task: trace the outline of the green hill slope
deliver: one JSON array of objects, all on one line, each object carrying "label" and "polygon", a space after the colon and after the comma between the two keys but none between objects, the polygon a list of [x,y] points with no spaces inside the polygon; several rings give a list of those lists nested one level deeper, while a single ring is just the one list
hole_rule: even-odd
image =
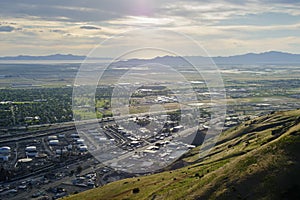
[{"label": "green hill slope", "polygon": [[279,112],[258,118],[244,123],[223,133],[220,137],[220,140],[210,153],[204,159],[199,159],[198,149],[196,148],[189,152],[185,156],[180,162],[184,164],[189,164],[188,166],[178,169],[147,176],[126,179],[108,184],[102,187],[91,190],[65,198],[69,200],[82,200],[86,199],[90,200],[129,199],[135,199],[139,200],[144,199],[161,200],[188,199],[300,199],[300,110],[295,111]]}]

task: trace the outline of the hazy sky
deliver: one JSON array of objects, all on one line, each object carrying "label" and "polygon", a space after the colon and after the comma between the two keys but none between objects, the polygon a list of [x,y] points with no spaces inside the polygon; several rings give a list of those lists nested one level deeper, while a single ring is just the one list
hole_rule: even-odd
[{"label": "hazy sky", "polygon": [[[70,1],[54,0],[0,0],[0,36],[1,40],[0,51],[0,56],[15,55],[42,55],[58,53],[68,53],[85,55],[98,44],[104,40],[118,33],[140,27],[154,27],[167,29],[186,34],[201,44],[212,55],[226,55],[241,54],[249,52],[262,52],[272,50],[284,51],[294,53],[300,53],[300,1],[288,0],[265,0],[261,1],[253,0],[238,1],[234,0],[225,0],[221,1],[207,0],[202,1],[190,0],[175,1],[171,0],[74,0]],[[166,36],[164,40],[155,41],[172,43],[172,36]],[[184,48],[190,48],[184,44],[180,44]],[[118,44],[114,44],[113,48],[118,48]],[[127,42],[133,44],[135,40]],[[197,56],[197,51],[192,53]],[[106,54],[110,56],[110,50]]]}]

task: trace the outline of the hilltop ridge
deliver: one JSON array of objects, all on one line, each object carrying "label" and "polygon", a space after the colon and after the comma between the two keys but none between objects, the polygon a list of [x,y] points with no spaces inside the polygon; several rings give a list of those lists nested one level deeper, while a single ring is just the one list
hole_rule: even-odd
[{"label": "hilltop ridge", "polygon": [[207,156],[201,159],[199,157],[199,147],[195,148],[186,154],[180,161],[184,161],[188,166],[181,168],[156,174],[145,176],[126,179],[110,183],[104,186],[75,195],[63,198],[68,200],[97,199],[166,199],[257,199],[299,199],[300,179],[300,110],[278,112],[264,116],[245,122],[238,126],[232,128],[223,133],[215,147],[211,150]]}]

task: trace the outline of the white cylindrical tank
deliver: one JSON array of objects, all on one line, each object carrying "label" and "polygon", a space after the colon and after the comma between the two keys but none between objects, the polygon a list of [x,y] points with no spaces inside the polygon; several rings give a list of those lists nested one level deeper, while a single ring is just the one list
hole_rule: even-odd
[{"label": "white cylindrical tank", "polygon": [[75,133],[74,133],[70,135],[72,136],[70,137],[75,138],[79,138],[79,135]]},{"label": "white cylindrical tank", "polygon": [[80,146],[79,149],[81,152],[85,152],[89,149],[86,148],[88,147],[84,145],[82,146]]},{"label": "white cylindrical tank", "polygon": [[57,140],[57,136],[53,135],[54,136],[48,136],[48,140]]},{"label": "white cylindrical tank", "polygon": [[10,153],[11,152],[11,148],[7,146],[3,146],[5,147],[0,147],[0,153]]},{"label": "white cylindrical tank", "polygon": [[59,144],[59,140],[50,140],[49,143],[49,145],[54,146],[58,145]]},{"label": "white cylindrical tank", "polygon": [[76,143],[77,141],[77,144],[84,144],[84,139],[77,139]]},{"label": "white cylindrical tank", "polygon": [[26,147],[25,151],[28,152],[36,151],[37,150],[36,146],[29,146],[27,147]]},{"label": "white cylindrical tank", "polygon": [[29,146],[25,148],[27,158],[28,157],[36,157],[38,153],[37,150],[36,146]]}]

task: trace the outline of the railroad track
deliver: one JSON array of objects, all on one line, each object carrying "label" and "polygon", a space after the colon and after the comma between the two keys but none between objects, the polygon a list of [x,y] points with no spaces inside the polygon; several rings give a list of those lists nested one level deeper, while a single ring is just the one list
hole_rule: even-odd
[{"label": "railroad track", "polygon": [[[56,134],[59,133],[60,133],[73,130],[75,131],[76,130],[76,126],[73,124],[71,125],[62,125],[59,127],[54,127],[42,130],[30,131],[9,135],[0,136],[0,145],[5,144],[11,142],[16,142],[21,140],[25,140],[38,138]],[[83,126],[98,123],[103,123],[113,121],[113,119],[108,119],[110,120],[103,120],[98,122],[98,121],[93,120],[89,120],[81,122],[78,123],[80,127],[81,125]]]},{"label": "railroad track", "polygon": [[11,142],[15,142],[25,140],[34,139],[47,136],[72,130],[76,130],[75,126],[72,126],[68,127],[63,127],[46,130],[37,131],[21,133],[21,134],[5,136],[0,137],[0,144],[6,144]]}]

